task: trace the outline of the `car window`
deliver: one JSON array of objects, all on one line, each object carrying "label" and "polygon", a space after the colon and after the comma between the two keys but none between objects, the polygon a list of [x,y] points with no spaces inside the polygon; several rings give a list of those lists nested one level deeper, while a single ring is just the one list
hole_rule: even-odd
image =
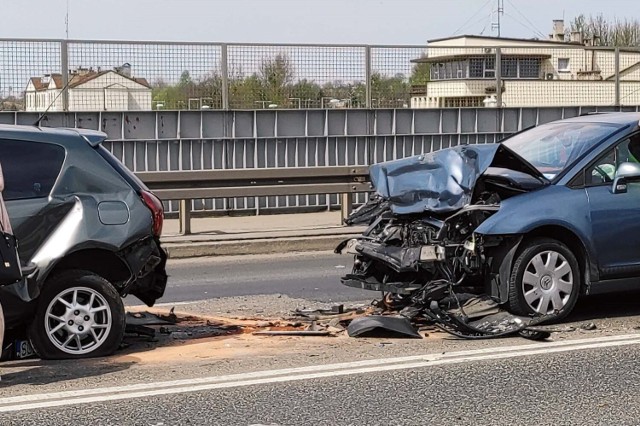
[{"label": "car window", "polygon": [[640,133],[624,140],[608,151],[605,155],[600,157],[594,164],[587,168],[585,175],[585,184],[588,186],[593,186],[605,184],[610,184],[614,179],[617,168],[624,162],[633,162],[640,163]]},{"label": "car window", "polygon": [[4,175],[5,187],[3,195],[6,200],[26,199],[48,197],[60,172],[65,156],[65,151],[63,147],[52,144],[0,139],[0,161]]}]

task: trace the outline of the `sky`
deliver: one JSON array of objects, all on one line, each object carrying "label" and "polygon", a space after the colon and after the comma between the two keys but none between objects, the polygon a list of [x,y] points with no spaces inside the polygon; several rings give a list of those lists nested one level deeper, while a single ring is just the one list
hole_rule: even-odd
[{"label": "sky", "polygon": [[[498,0],[69,0],[69,38],[98,40],[240,42],[245,43],[310,43],[424,45],[428,39],[447,37],[457,34],[474,34],[495,35],[490,23],[496,20],[495,16]],[[640,0],[504,0],[504,13],[501,17],[501,34],[506,37],[541,38],[551,32],[552,20],[565,18],[567,22],[580,13],[597,15],[602,13],[608,18],[640,17]],[[0,0],[0,38],[66,38],[65,19],[68,0]]]}]

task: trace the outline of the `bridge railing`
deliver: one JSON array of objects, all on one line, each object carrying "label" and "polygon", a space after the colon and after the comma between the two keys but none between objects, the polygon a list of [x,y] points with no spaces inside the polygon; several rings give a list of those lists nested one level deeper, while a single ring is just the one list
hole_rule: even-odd
[{"label": "bridge railing", "polygon": [[353,203],[353,194],[367,192],[371,189],[368,174],[368,167],[358,166],[335,166],[329,167],[257,169],[217,170],[168,172],[141,172],[136,175],[163,201],[179,200],[180,233],[191,234],[191,200],[210,198],[280,196],[325,194],[340,194],[341,211],[343,219],[350,214]]}]

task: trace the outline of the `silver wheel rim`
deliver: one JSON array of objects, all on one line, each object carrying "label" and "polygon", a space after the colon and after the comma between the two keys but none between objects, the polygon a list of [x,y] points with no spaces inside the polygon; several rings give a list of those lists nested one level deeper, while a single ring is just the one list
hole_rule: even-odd
[{"label": "silver wheel rim", "polygon": [[536,254],[529,262],[525,270],[522,280],[522,288],[525,300],[528,306],[536,312],[543,314],[548,314],[562,309],[568,303],[574,288],[574,278],[572,269],[566,258],[561,254],[555,251],[550,250]]},{"label": "silver wheel rim", "polygon": [[80,355],[90,353],[102,345],[109,335],[112,324],[111,310],[106,300],[99,292],[87,287],[75,287],[63,291],[53,298],[47,308],[45,319],[45,330],[50,341],[60,350],[69,354]]}]

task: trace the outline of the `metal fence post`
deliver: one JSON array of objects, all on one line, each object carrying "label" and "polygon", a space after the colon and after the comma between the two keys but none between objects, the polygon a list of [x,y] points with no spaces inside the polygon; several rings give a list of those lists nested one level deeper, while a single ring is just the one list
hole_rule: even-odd
[{"label": "metal fence post", "polygon": [[496,90],[496,100],[498,109],[503,107],[502,96],[502,91],[501,58],[501,49],[496,47],[495,64],[495,68]]},{"label": "metal fence post", "polygon": [[614,106],[619,107],[621,102],[620,95],[620,51],[618,46],[615,49],[615,101]]},{"label": "metal fence post", "polygon": [[62,84],[63,90],[61,95],[62,101],[62,107],[64,112],[69,111],[68,83],[69,79],[69,73],[68,50],[68,44],[67,40],[62,40],[60,46],[60,50],[61,54],[60,58],[61,62],[60,64],[61,68]]},{"label": "metal fence post", "polygon": [[371,50],[371,46],[366,45],[365,50],[365,71],[366,87],[366,91],[365,108],[372,108],[372,81]]},{"label": "metal fence post", "polygon": [[341,224],[344,224],[344,220],[350,215],[352,211],[353,201],[353,193],[344,193],[340,195],[341,211]]},{"label": "metal fence post", "polygon": [[229,84],[228,61],[228,48],[227,44],[221,44],[221,62],[222,94],[222,110],[229,110]]},{"label": "metal fence post", "polygon": [[179,232],[183,235],[187,235],[191,234],[191,200],[187,199],[188,200],[180,200],[179,209],[179,217],[180,227]]}]

